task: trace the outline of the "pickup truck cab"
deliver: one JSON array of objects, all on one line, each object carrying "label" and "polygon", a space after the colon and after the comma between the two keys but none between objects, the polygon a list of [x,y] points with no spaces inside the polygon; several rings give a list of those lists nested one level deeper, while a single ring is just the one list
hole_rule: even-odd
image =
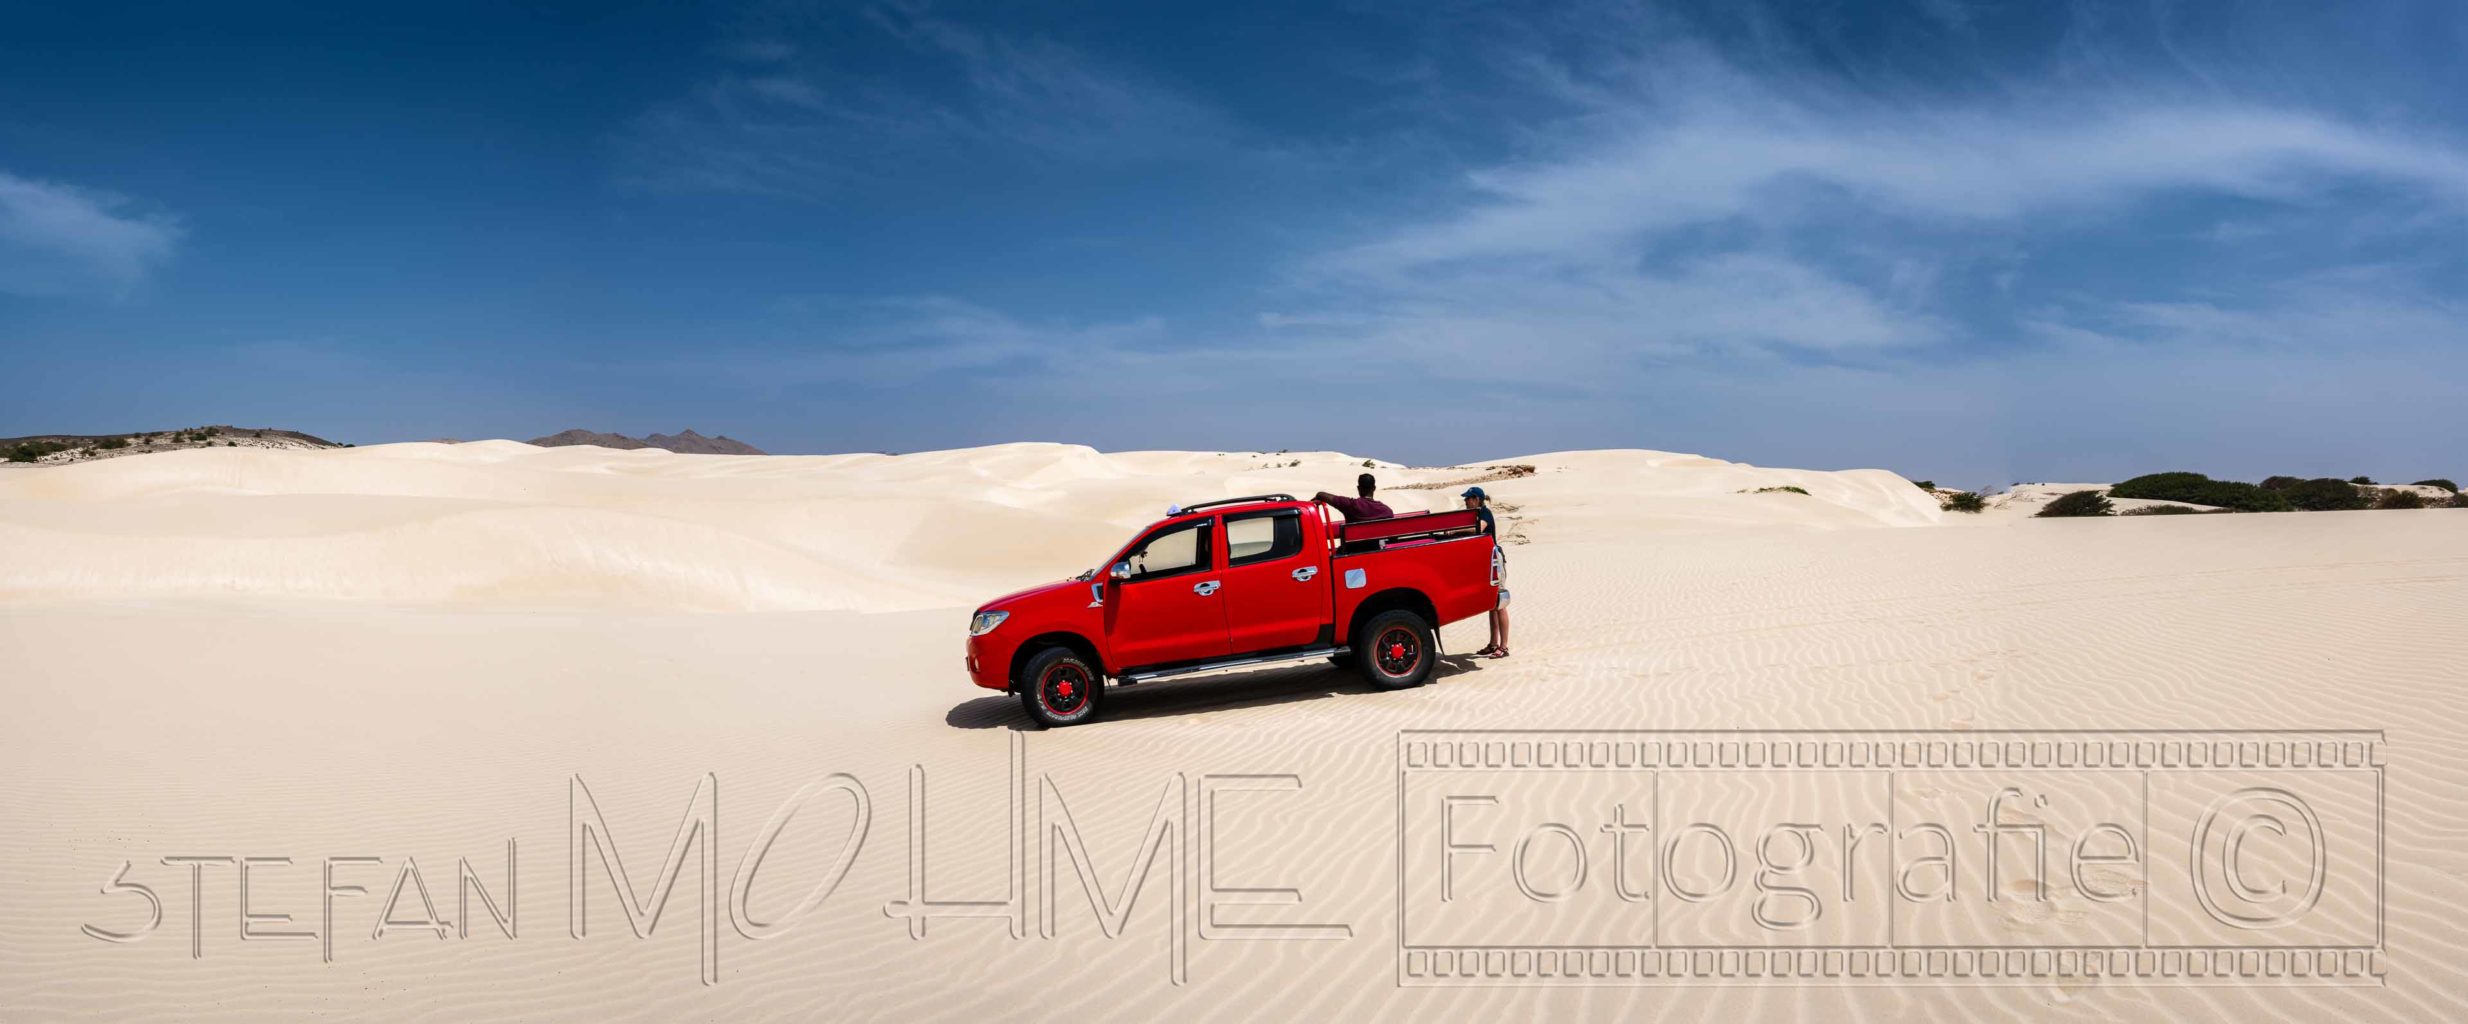
[{"label": "pickup truck cab", "polygon": [[1407,514],[1346,525],[1319,504],[1277,494],[1213,501],[1182,508],[1140,532],[1096,570],[986,602],[971,617],[966,664],[975,685],[1017,693],[1030,717],[1047,726],[1078,724],[1097,715],[1108,688],[1177,676],[1311,659],[1350,660],[1375,687],[1397,690],[1422,684],[1433,669],[1439,627],[1489,611],[1499,599],[1496,538],[1479,532],[1472,511]]}]

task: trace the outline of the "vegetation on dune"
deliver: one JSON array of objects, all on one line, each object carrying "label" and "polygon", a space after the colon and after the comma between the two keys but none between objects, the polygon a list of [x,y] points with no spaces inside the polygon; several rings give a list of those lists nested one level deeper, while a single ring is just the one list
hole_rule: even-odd
[{"label": "vegetation on dune", "polygon": [[2366,509],[2369,505],[2365,493],[2352,483],[2332,478],[2317,478],[2291,484],[2279,492],[2295,508],[2302,511],[2333,511]]},{"label": "vegetation on dune", "polygon": [[2036,517],[2086,517],[2111,515],[2113,507],[2108,499],[2095,489],[2067,493],[2052,501],[2038,513]]},{"label": "vegetation on dune", "polygon": [[48,455],[63,451],[69,450],[69,445],[55,441],[42,441],[17,444],[9,449],[7,455],[8,462],[33,463]]},{"label": "vegetation on dune", "polygon": [[2126,516],[2191,515],[2206,514],[2204,510],[2178,505],[2152,505],[2126,510],[2118,514]]},{"label": "vegetation on dune", "polygon": [[2408,490],[2391,489],[2382,491],[2374,506],[2378,509],[2389,510],[2420,509],[2428,507],[2427,500],[2417,492]]},{"label": "vegetation on dune", "polygon": [[1796,485],[1781,485],[1756,488],[1752,491],[1745,490],[1738,493],[1790,493],[1806,495],[1810,492]]},{"label": "vegetation on dune", "polygon": [[2434,478],[2414,482],[2413,486],[2430,486],[2437,487],[2455,494],[2459,493],[2460,489],[2457,484],[2447,478]]},{"label": "vegetation on dune", "polygon": [[2355,485],[2374,486],[2375,482],[2369,476],[2360,475],[2350,479],[2348,482]]},{"label": "vegetation on dune", "polygon": [[[2165,472],[2135,477],[2111,487],[2108,495],[2118,498],[2164,500],[2258,512],[2289,511],[2291,504],[2288,499],[2269,487],[2269,482],[2262,486],[2235,481],[2215,480],[2195,472]],[[2289,479],[2274,477],[2273,481]]]},{"label": "vegetation on dune", "polygon": [[240,437],[278,440],[276,447],[341,447],[336,443],[295,431],[261,428],[253,429],[208,425],[168,431],[146,431],[108,435],[49,434],[0,439],[0,461],[51,464],[82,461],[119,453],[136,454],[173,450],[188,446],[238,448]]},{"label": "vegetation on dune", "polygon": [[1976,492],[1962,491],[1947,495],[1941,502],[1941,509],[1945,511],[1969,513],[1977,514],[1983,512],[1986,506],[1984,498]]},{"label": "vegetation on dune", "polygon": [[1932,480],[1918,480],[1913,483],[1920,489],[1932,491],[1936,490],[1936,483]]}]

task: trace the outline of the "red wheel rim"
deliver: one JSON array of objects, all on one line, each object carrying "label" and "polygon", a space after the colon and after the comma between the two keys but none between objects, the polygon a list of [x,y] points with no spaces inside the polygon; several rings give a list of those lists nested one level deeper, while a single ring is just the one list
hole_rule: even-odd
[{"label": "red wheel rim", "polygon": [[1382,631],[1373,646],[1374,661],[1383,674],[1393,677],[1404,677],[1412,674],[1422,660],[1422,649],[1418,632],[1404,626],[1392,626]]},{"label": "red wheel rim", "polygon": [[1087,706],[1093,683],[1085,669],[1075,663],[1065,662],[1049,667],[1040,679],[1037,692],[1040,702],[1048,712],[1058,717],[1071,717],[1082,712]]}]

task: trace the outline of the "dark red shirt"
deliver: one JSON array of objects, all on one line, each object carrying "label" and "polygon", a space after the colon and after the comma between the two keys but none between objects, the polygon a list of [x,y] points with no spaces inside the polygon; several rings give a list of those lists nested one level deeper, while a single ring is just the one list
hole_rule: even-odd
[{"label": "dark red shirt", "polygon": [[1372,498],[1347,498],[1331,496],[1324,502],[1340,511],[1346,522],[1359,522],[1391,518],[1395,514],[1388,506]]}]

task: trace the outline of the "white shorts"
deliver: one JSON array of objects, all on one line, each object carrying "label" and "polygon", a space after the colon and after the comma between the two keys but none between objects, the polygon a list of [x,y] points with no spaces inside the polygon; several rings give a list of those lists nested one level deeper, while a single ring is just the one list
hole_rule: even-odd
[{"label": "white shorts", "polygon": [[1497,591],[1497,599],[1495,607],[1501,609],[1505,609],[1510,605],[1511,596],[1510,592],[1507,588],[1503,587]]}]

